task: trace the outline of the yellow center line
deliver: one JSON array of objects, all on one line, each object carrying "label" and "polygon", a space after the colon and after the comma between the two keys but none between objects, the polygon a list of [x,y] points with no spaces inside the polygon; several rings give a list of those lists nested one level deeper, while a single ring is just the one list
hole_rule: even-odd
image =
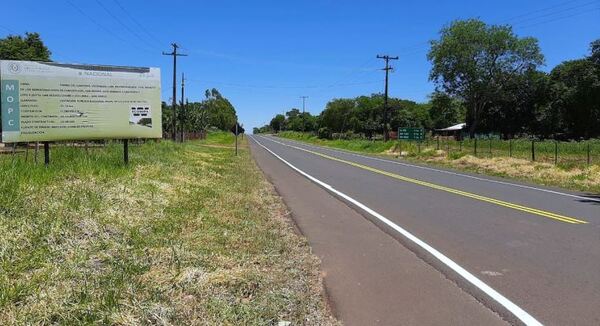
[{"label": "yellow center line", "polygon": [[317,152],[294,146],[290,146],[292,147],[328,159],[380,174],[391,177],[395,179],[447,192],[478,200],[517,210],[537,215],[567,223],[576,224],[586,224],[589,222],[586,221],[542,210],[528,207],[476,194],[427,182],[403,176],[357,163],[341,159]]}]

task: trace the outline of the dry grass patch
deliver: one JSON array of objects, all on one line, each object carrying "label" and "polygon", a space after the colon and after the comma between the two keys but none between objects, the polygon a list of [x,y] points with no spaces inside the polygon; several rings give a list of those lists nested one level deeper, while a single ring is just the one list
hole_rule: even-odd
[{"label": "dry grass patch", "polygon": [[485,158],[481,158],[470,155],[466,155],[456,159],[449,159],[443,155],[427,158],[426,162],[435,163],[440,163],[455,168],[468,170],[480,173],[504,176],[533,181],[541,184],[557,186],[591,192],[600,192],[600,165],[592,165],[586,168],[573,167],[568,169],[562,168],[553,164],[537,162],[533,162],[529,160],[505,157]]}]

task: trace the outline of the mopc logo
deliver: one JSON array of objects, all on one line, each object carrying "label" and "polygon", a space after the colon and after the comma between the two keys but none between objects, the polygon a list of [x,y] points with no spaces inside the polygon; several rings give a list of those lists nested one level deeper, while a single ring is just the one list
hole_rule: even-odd
[{"label": "mopc logo", "polygon": [[8,131],[19,131],[20,129],[19,86],[19,80],[2,80],[0,83],[1,91],[0,106],[1,110],[2,130],[3,132]]},{"label": "mopc logo", "polygon": [[15,74],[20,73],[22,69],[20,64],[12,62],[10,63],[9,64],[9,70],[10,72]]}]

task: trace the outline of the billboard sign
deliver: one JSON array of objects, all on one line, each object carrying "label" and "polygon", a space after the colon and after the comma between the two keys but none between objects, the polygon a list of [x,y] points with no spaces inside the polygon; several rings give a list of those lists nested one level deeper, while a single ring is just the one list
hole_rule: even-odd
[{"label": "billboard sign", "polygon": [[48,62],[11,61],[0,61],[0,102],[2,142],[22,142],[101,139],[162,138],[162,125],[160,81],[160,70],[156,68],[127,67],[55,63]]}]

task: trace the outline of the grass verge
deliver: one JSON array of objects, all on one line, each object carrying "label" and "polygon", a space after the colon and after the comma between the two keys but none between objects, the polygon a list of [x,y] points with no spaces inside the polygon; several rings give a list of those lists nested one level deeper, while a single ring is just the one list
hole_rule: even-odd
[{"label": "grass verge", "polygon": [[385,143],[381,141],[357,140],[334,140],[320,139],[310,134],[294,132],[283,132],[277,135],[284,138],[356,152],[397,158],[401,157],[406,160],[483,174],[505,177],[526,181],[543,185],[560,187],[577,191],[600,194],[600,164],[594,164],[587,166],[583,165],[563,164],[556,165],[545,162],[533,162],[527,159],[510,157],[478,157],[468,154],[465,150],[451,149],[449,156],[443,144],[436,151],[436,144],[432,142],[417,149],[415,143],[392,141]]},{"label": "grass verge", "polygon": [[82,148],[53,147],[51,166],[36,165],[20,156],[2,155],[0,162],[0,325],[43,324],[105,324],[128,325],[148,324],[175,325],[275,325],[280,321],[289,321],[295,325],[320,325],[337,324],[328,311],[323,299],[317,261],[304,239],[295,234],[285,217],[285,207],[254,164],[244,142],[238,158],[232,155],[232,135],[224,133],[210,134],[207,140],[177,144],[167,141],[130,146],[130,166],[122,166],[122,147],[117,143],[85,152]]}]

